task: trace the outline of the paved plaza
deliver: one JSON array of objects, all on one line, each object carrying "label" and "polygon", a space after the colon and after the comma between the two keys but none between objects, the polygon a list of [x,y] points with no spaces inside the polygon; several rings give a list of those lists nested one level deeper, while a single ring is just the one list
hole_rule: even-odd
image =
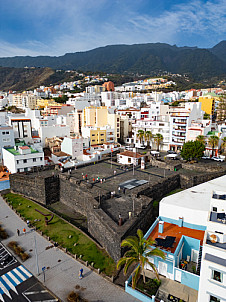
[{"label": "paved plaza", "polygon": [[[16,230],[18,229],[22,230],[26,225],[8,206],[0,196],[0,222],[9,234],[9,238],[3,241],[4,245],[13,240],[18,242],[29,254],[30,258],[23,263],[24,267],[42,282],[44,282],[44,276],[41,269],[46,266],[45,279],[45,286],[53,292],[58,297],[63,301],[66,301],[68,293],[74,290],[80,292],[81,296],[92,302],[138,302],[138,300],[129,295],[122,289],[111,283],[78,262],[57,248],[51,247],[51,243],[38,234],[34,230],[29,230],[26,235],[16,236]],[[31,292],[37,292],[36,288],[29,290],[23,287],[23,289],[27,294],[26,298],[32,297]],[[80,280],[79,277],[79,271],[81,267],[84,269],[84,278]],[[36,242],[38,258],[35,255],[35,240]]]}]

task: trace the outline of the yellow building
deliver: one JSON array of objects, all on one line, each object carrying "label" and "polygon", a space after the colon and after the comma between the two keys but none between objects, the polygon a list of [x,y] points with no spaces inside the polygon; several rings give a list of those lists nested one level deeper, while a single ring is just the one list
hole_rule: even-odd
[{"label": "yellow building", "polygon": [[101,128],[97,128],[95,129],[91,129],[90,132],[90,139],[91,145],[94,145],[106,143],[106,130],[100,129]]},{"label": "yellow building", "polygon": [[201,110],[202,110],[207,114],[212,115],[214,114],[215,106],[215,98],[211,95],[206,95],[204,96],[200,96],[199,98],[199,102],[201,102]]},{"label": "yellow building", "polygon": [[88,126],[97,127],[103,127],[107,125],[108,125],[108,111],[107,107],[103,106],[99,107],[89,106],[91,107],[86,107],[83,111],[83,115],[82,126],[84,127]]},{"label": "yellow building", "polygon": [[55,99],[37,99],[36,102],[36,108],[41,109],[39,108],[44,108],[50,106],[59,106],[61,105],[53,100]]},{"label": "yellow building", "polygon": [[113,143],[117,141],[120,137],[120,116],[115,114],[110,114],[106,106],[97,107],[91,106],[87,107],[83,110],[82,121],[82,135],[85,137],[90,137],[91,145],[107,143]]}]

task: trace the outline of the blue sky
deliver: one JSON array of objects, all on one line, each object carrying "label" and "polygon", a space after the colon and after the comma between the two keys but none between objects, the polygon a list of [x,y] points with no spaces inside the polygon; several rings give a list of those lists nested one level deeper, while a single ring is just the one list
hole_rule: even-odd
[{"label": "blue sky", "polygon": [[106,45],[119,44],[151,43],[160,42],[185,46],[211,47],[221,41],[226,39],[226,0],[183,0],[179,1],[161,0],[76,0],[0,0],[0,57],[22,55],[46,55],[57,56],[70,52],[83,51]]}]

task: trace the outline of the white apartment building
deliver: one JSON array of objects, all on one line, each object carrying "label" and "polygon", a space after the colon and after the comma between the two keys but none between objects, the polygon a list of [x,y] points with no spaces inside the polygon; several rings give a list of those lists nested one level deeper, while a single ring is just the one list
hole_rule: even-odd
[{"label": "white apartment building", "polygon": [[2,108],[8,106],[9,101],[7,97],[5,96],[1,96],[0,94],[0,109],[4,109]]},{"label": "white apartment building", "polygon": [[216,190],[212,192],[212,195],[210,207],[210,211],[208,216],[207,229],[205,233],[203,244],[202,265],[201,263],[200,281],[198,298],[198,302],[221,302],[226,301],[226,190],[222,191]]},{"label": "white apartment building", "polygon": [[2,159],[2,148],[7,147],[14,146],[15,144],[14,137],[14,133],[13,128],[7,125],[0,125],[0,162]]},{"label": "white apartment building", "polygon": [[31,119],[27,118],[22,116],[23,117],[10,116],[9,119],[9,125],[11,125],[13,129],[14,133],[14,138],[17,139],[23,139],[26,143],[31,142],[32,142],[32,132]]},{"label": "white apartment building", "polygon": [[24,145],[25,146],[6,147],[2,149],[3,153],[3,158],[4,164],[8,169],[11,173],[24,172],[29,171],[34,167],[42,167],[45,165],[44,160],[44,152],[42,151],[35,150],[28,146]]},{"label": "white apartment building", "polygon": [[59,137],[69,137],[70,135],[70,127],[65,125],[54,125],[50,126],[41,126],[39,129],[39,136],[41,140],[43,147],[45,144],[45,140],[46,138]]},{"label": "white apartment building", "polygon": [[83,138],[81,137],[65,137],[61,145],[61,151],[66,153],[72,156],[72,160],[73,159],[79,158],[78,157],[83,155]]},{"label": "white apartment building", "polygon": [[186,141],[187,133],[188,133],[188,129],[191,125],[191,123],[202,120],[204,112],[201,110],[201,106],[200,103],[196,102],[191,102],[189,103],[185,103],[183,107],[174,107],[170,108],[170,144],[169,148],[172,150],[177,151],[181,150],[183,145]]},{"label": "white apartment building", "polygon": [[212,123],[211,120],[201,120],[203,121],[198,121],[194,122],[192,121],[190,126],[188,127],[186,135],[186,142],[189,141],[195,141],[198,135],[206,136],[207,135],[210,130],[211,132],[211,127]]},{"label": "white apartment building", "polygon": [[132,124],[132,138],[127,138],[127,143],[134,144],[137,148],[149,145],[154,149],[156,147],[154,143],[154,138],[150,141],[145,141],[145,138],[141,141],[138,137],[139,130],[145,131],[150,131],[154,137],[158,133],[163,136],[163,141],[161,142],[160,149],[165,151],[168,150],[170,139],[169,131],[170,127],[169,120],[169,109],[168,105],[164,105],[160,102],[151,102],[149,106],[141,108],[139,113],[139,117],[136,122]]}]

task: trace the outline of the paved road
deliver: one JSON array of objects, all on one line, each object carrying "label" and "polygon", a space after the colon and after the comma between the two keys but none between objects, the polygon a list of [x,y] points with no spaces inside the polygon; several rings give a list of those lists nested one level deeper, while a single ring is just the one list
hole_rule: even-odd
[{"label": "paved road", "polygon": [[[0,222],[7,231],[10,237],[2,242],[6,245],[10,241],[15,240],[32,256],[22,264],[43,283],[44,277],[41,268],[46,267],[45,278],[45,286],[58,296],[62,301],[66,301],[66,298],[69,292],[73,290],[80,292],[81,296],[91,302],[138,302],[138,300],[129,295],[123,290],[99,276],[99,275],[90,270],[57,248],[48,248],[52,244],[34,231],[30,231],[25,235],[23,234],[18,237],[16,233],[17,228],[21,230],[27,225],[11,210],[0,196]],[[83,267],[84,273],[84,278],[80,280],[78,277],[79,271],[81,267]],[[38,267],[37,265],[35,251],[35,241],[36,241],[38,260]],[[29,289],[28,293],[32,292],[36,292],[36,289]]]},{"label": "paved road", "polygon": [[0,242],[0,301],[6,302],[13,301],[23,302],[46,301],[50,301],[54,302],[58,301],[27,269],[19,262],[15,258],[7,248]]}]

